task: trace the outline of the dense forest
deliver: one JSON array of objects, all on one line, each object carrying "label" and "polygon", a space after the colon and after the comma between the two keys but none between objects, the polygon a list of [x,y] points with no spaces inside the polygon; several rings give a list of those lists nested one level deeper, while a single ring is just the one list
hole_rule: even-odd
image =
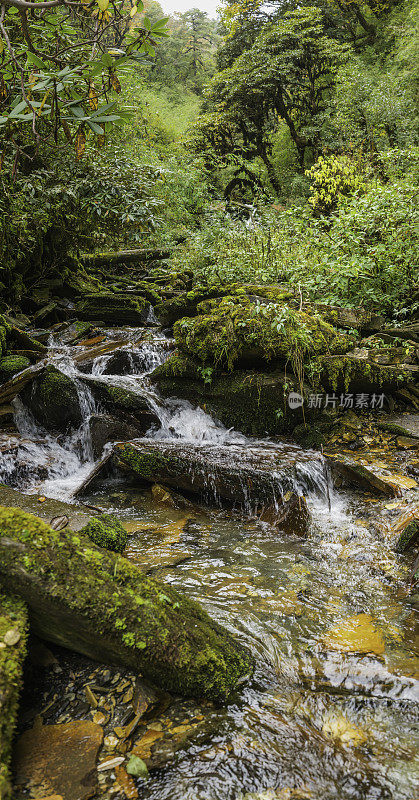
[{"label": "dense forest", "polygon": [[214,18],[199,8],[167,15],[158,0],[0,0],[0,800],[413,800],[417,788],[419,547],[419,0],[222,0]]}]

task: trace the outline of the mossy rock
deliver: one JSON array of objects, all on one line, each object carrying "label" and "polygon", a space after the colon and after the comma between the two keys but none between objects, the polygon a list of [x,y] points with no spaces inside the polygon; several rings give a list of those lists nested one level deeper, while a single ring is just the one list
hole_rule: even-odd
[{"label": "mossy rock", "polygon": [[10,326],[5,319],[3,315],[0,315],[0,357],[5,356],[7,351],[7,338],[10,331]]},{"label": "mossy rock", "polygon": [[311,316],[306,313],[275,304],[268,304],[262,307],[249,299],[230,297],[223,298],[210,314],[180,320],[174,324],[174,333],[177,345],[182,352],[204,364],[232,369],[238,364],[256,366],[262,361],[289,364],[290,371],[296,372],[318,355],[329,353],[346,353],[353,343],[352,339],[317,316]]},{"label": "mossy rock", "polygon": [[188,292],[183,292],[175,297],[166,300],[159,304],[155,308],[155,313],[163,325],[170,326],[178,320],[184,317],[194,316],[197,312],[199,303],[205,300],[222,297],[231,293],[232,287],[228,285],[224,286],[220,284],[207,286],[203,285],[196,285],[193,289]]},{"label": "mossy rock", "polygon": [[9,769],[12,743],[16,722],[19,695],[22,681],[22,674],[23,664],[26,652],[27,626],[27,613],[25,605],[20,599],[0,594],[0,799],[5,800],[11,798],[10,776]]},{"label": "mossy rock", "polygon": [[[267,435],[280,435],[290,433],[299,424],[304,422],[301,409],[290,409],[287,400],[288,394],[292,391],[300,391],[299,382],[292,376],[287,375],[279,369],[270,371],[254,370],[239,370],[222,374],[216,370],[203,374],[202,367],[187,356],[175,352],[166,362],[155,369],[149,377],[158,387],[161,394],[165,397],[180,397],[200,406],[203,410],[219,419],[227,428],[231,427],[248,435],[262,436]],[[311,420],[318,416],[318,410],[306,410],[306,418]]]},{"label": "mossy rock", "polygon": [[77,389],[73,380],[53,366],[47,366],[40,375],[36,376],[30,385],[25,387],[21,395],[23,401],[29,408],[38,423],[44,426],[47,430],[64,432],[70,429],[79,427],[83,420]]},{"label": "mossy rock", "polygon": [[419,541],[419,519],[413,519],[405,527],[400,535],[396,544],[396,550],[399,552],[405,552],[409,550],[415,546]]},{"label": "mossy rock", "polygon": [[419,368],[412,365],[383,365],[348,353],[344,355],[321,355],[314,360],[311,365],[311,382],[315,388],[323,387],[326,392],[351,393],[390,393],[416,382],[419,377]]},{"label": "mossy rock", "polygon": [[146,575],[122,556],[97,547],[86,537],[67,529],[55,531],[38,518],[19,509],[0,507],[0,584],[22,598],[28,604],[32,631],[43,638],[102,662],[127,666],[165,690],[178,694],[224,700],[253,668],[253,659],[246,649],[227,631],[211,619],[199,605],[168,585],[161,583]]},{"label": "mossy rock", "polygon": [[31,363],[29,359],[23,356],[15,356],[11,355],[4,358],[0,360],[0,374],[3,380],[6,381],[10,379],[14,375],[29,367]]},{"label": "mossy rock", "polygon": [[139,422],[142,432],[145,432],[154,423],[158,424],[159,420],[154,410],[150,408],[147,398],[133,391],[112,385],[103,381],[90,376],[86,376],[82,379],[91,390],[96,400],[111,412],[119,411],[123,412],[123,420],[129,423],[134,421]]},{"label": "mossy rock", "polygon": [[129,325],[140,326],[146,321],[149,310],[149,304],[145,298],[141,296],[134,296],[129,294],[103,292],[95,294],[90,294],[77,304],[76,309],[78,317],[83,320],[100,320],[109,325],[116,326]]},{"label": "mossy rock", "polygon": [[80,530],[81,534],[85,535],[98,546],[117,553],[122,553],[126,546],[128,535],[125,529],[116,517],[102,513],[100,516],[90,520],[89,523]]}]

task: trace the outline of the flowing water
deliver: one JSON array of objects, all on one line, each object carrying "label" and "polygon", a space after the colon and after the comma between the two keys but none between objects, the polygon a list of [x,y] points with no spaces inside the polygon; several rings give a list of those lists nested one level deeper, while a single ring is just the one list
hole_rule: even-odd
[{"label": "flowing water", "polygon": [[[119,484],[101,485],[86,501],[118,514],[132,534],[126,555],[141,566],[153,553],[159,576],[199,601],[213,617],[246,642],[256,657],[256,672],[225,708],[198,704],[201,721],[171,763],[151,773],[150,780],[137,782],[141,800],[307,800],[358,799],[363,800],[416,800],[419,795],[418,731],[419,663],[414,615],[402,596],[407,571],[378,527],[374,504],[333,490],[319,455],[267,440],[252,441],[239,432],[228,430],[199,409],[177,399],[163,402],[148,383],[147,375],[168,353],[165,338],[156,333],[150,341],[124,346],[131,360],[130,375],[104,375],[112,354],[98,356],[91,366],[92,376],[145,396],[161,422],[148,432],[149,441],[211,450],[213,458],[243,464],[251,457],[271,466],[278,453],[291,452],[295,468],[293,487],[305,494],[313,520],[307,539],[286,535],[256,518],[201,505],[179,510],[155,502],[147,492],[135,495]],[[78,431],[58,439],[39,428],[19,400],[15,400],[16,424],[21,437],[11,455],[5,452],[0,463],[2,480],[51,497],[69,499],[93,466],[88,418],[98,407],[74,362],[75,347],[66,346],[52,338],[49,360],[75,379],[85,422]],[[354,620],[362,624],[365,644],[352,653],[338,647],[341,635],[354,627]],[[161,532],[187,520],[181,540],[167,543]],[[280,485],[281,475],[272,469],[273,480]]]}]

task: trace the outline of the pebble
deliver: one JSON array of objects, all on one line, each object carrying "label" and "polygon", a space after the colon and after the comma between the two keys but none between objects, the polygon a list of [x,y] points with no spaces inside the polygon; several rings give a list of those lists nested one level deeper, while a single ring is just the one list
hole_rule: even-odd
[{"label": "pebble", "polygon": [[112,769],[120,765],[125,760],[123,756],[118,756],[104,761],[98,764],[97,768],[98,772]]},{"label": "pebble", "polygon": [[112,749],[116,747],[118,744],[118,738],[113,734],[109,734],[104,738],[104,742],[105,746]]},{"label": "pebble", "polygon": [[8,646],[12,646],[18,643],[21,639],[21,635],[18,629],[14,628],[7,631],[3,638],[4,644]]}]

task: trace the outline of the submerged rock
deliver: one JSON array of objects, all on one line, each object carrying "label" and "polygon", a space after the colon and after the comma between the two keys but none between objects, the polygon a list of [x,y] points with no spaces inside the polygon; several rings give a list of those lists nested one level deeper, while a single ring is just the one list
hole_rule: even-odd
[{"label": "submerged rock", "polygon": [[361,613],[348,618],[339,624],[330,629],[323,637],[322,642],[326,649],[337,650],[348,653],[371,653],[380,656],[384,653],[385,647],[384,637],[381,631],[375,624],[370,614],[365,613]]},{"label": "submerged rock", "polygon": [[21,600],[0,594],[0,796],[2,800],[9,800],[11,793],[9,768],[11,755],[12,740],[15,728],[19,694],[21,688],[23,664],[26,652],[27,622],[27,614],[25,606]]},{"label": "submerged rock", "polygon": [[64,800],[86,800],[94,795],[97,789],[97,774],[96,765],[98,753],[103,739],[103,729],[98,725],[89,721],[76,721],[65,724],[42,726],[37,724],[21,736],[17,743],[14,755],[14,767],[16,775],[15,787],[22,789],[29,787],[39,795],[61,795]]},{"label": "submerged rock", "polygon": [[175,693],[221,700],[225,698],[252,669],[253,659],[244,647],[194,602],[171,587],[143,575],[136,567],[120,556],[96,547],[85,537],[66,528],[57,532],[35,517],[16,509],[0,508],[0,583],[24,599],[28,604],[33,632],[41,637],[100,661],[129,666],[157,685]]},{"label": "submerged rock", "polygon": [[66,432],[69,428],[76,428],[80,426],[83,420],[78,393],[75,383],[72,379],[53,366],[47,366],[40,374],[35,377],[31,384],[22,391],[21,398],[28,407],[37,422],[49,430]]}]

